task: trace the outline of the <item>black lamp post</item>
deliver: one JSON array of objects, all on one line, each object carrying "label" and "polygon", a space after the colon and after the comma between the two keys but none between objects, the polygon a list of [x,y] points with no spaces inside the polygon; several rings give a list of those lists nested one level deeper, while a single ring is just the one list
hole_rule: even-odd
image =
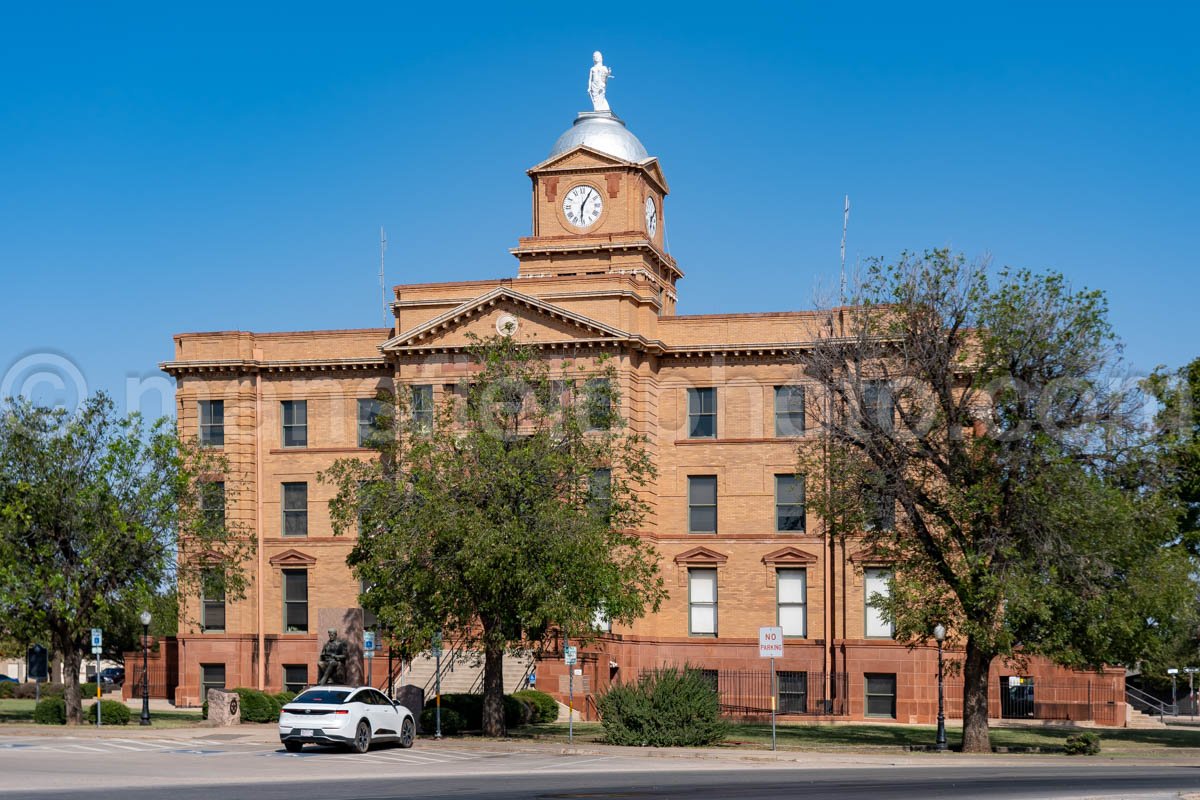
[{"label": "black lamp post", "polygon": [[945,625],[939,624],[934,627],[933,635],[937,642],[938,654],[938,702],[937,729],[935,749],[939,751],[945,751],[947,746],[944,711],[943,686],[943,643],[946,633]]},{"label": "black lamp post", "polygon": [[140,615],[140,620],[143,626],[143,635],[142,639],[143,653],[142,705],[140,725],[148,727],[151,723],[149,707],[148,664],[148,628],[151,621],[151,615],[149,611],[143,611]]}]

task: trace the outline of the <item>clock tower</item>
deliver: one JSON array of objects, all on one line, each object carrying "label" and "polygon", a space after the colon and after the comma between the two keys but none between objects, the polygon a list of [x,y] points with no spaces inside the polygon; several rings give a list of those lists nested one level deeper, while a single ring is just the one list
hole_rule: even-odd
[{"label": "clock tower", "polygon": [[660,303],[659,315],[674,314],[677,280],[683,275],[665,248],[664,202],[669,190],[657,158],[651,157],[636,136],[609,109],[579,113],[571,128],[559,137],[547,159],[527,171],[532,181],[532,236],[521,238],[512,252],[519,260],[519,277],[539,277],[617,274],[635,274],[651,284]]}]

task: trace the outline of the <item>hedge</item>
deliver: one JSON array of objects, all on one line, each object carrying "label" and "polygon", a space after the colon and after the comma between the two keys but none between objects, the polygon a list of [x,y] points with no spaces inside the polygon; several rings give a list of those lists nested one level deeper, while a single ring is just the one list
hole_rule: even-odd
[{"label": "hedge", "polygon": [[51,697],[37,703],[33,715],[35,723],[51,725],[66,725],[66,708],[65,701],[60,697]]},{"label": "hedge", "polygon": [[512,697],[516,698],[530,705],[534,712],[531,722],[536,723],[548,723],[557,721],[559,710],[559,706],[552,696],[544,692],[531,689],[513,693]]},{"label": "hedge", "polygon": [[[26,682],[15,686],[14,697],[17,699],[33,699],[38,698],[39,694],[38,684],[34,682]],[[65,690],[65,686],[60,683],[52,683],[44,682],[40,684],[40,698],[59,697],[63,697]]]},{"label": "hedge", "polygon": [[286,691],[281,691],[274,694],[272,696],[281,706],[285,705],[295,699],[296,693],[284,690]]},{"label": "hedge", "polygon": [[664,668],[645,674],[635,683],[616,685],[596,699],[606,740],[609,744],[643,746],[702,746],[714,744],[724,739],[729,726],[720,718],[719,697],[711,681],[698,670],[686,666],[682,669]]},{"label": "hedge", "polygon": [[[465,729],[465,722],[461,714],[454,710],[443,706],[441,710],[441,734],[446,735],[456,735]],[[427,707],[421,713],[420,722],[422,732],[429,735],[435,734],[437,730],[436,707]]]},{"label": "hedge", "polygon": [[[482,728],[483,703],[483,695],[471,693],[451,693],[441,695],[441,706],[443,710],[451,709],[461,716],[465,730],[478,730]],[[513,695],[503,695],[505,727],[514,728],[527,724],[533,720],[536,713],[534,705]],[[436,706],[436,698],[428,701],[425,707],[426,711]]]},{"label": "hedge", "polygon": [[97,705],[101,707],[101,725],[126,725],[130,722],[131,714],[130,708],[122,702],[114,700],[100,700],[99,703],[93,703],[87,710],[88,721],[95,725]]},{"label": "hedge", "polygon": [[14,697],[18,684],[5,681],[0,683],[0,699],[9,699]]},{"label": "hedge", "polygon": [[237,688],[233,690],[239,695],[240,715],[241,722],[278,722],[282,705],[274,697],[256,689],[244,688]]}]

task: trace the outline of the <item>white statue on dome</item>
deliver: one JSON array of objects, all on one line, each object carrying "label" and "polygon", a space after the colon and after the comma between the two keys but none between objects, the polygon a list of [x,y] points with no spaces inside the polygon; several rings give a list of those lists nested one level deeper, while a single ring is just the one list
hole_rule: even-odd
[{"label": "white statue on dome", "polygon": [[593,54],[593,65],[590,69],[588,83],[588,92],[593,104],[594,112],[610,112],[610,108],[606,98],[606,83],[612,76],[612,70],[603,64],[602,53],[596,50]]}]

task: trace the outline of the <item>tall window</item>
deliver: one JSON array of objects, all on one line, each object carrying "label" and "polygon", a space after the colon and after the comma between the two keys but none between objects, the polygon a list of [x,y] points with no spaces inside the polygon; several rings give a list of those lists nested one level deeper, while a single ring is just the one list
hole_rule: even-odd
[{"label": "tall window", "polygon": [[688,389],[688,438],[715,438],[717,434],[716,407],[716,388],[711,388]]},{"label": "tall window", "polygon": [[282,500],[283,536],[308,536],[308,498],[307,483],[303,482],[282,483]]},{"label": "tall window", "polygon": [[285,664],[283,667],[283,690],[298,694],[308,687],[308,666],[304,664]]},{"label": "tall window", "polygon": [[309,631],[308,614],[308,571],[303,569],[286,569],[282,571],[283,583],[283,604],[284,624],[283,628],[285,633],[305,633]]},{"label": "tall window", "polygon": [[706,476],[688,476],[688,533],[716,533],[718,516],[717,509],[717,476],[713,475]]},{"label": "tall window", "polygon": [[865,715],[871,717],[879,717],[896,718],[896,674],[873,674],[869,673],[864,675],[865,681]]},{"label": "tall window", "polygon": [[790,475],[775,475],[775,504],[776,530],[781,532],[790,531],[805,531],[805,491],[804,476]]},{"label": "tall window", "polygon": [[224,441],[224,400],[201,400],[198,404],[199,430],[199,442],[201,446],[210,447],[223,447]]},{"label": "tall window", "polygon": [[412,422],[414,430],[422,432],[432,431],[434,423],[433,385],[413,385],[412,390]]},{"label": "tall window", "polygon": [[605,468],[594,469],[589,477],[588,497],[589,505],[597,514],[609,517],[611,512],[611,482],[612,478],[611,469]]},{"label": "tall window", "polygon": [[873,380],[867,382],[863,387],[863,405],[862,409],[864,420],[868,420],[886,431],[892,430],[894,426],[895,405],[894,398],[890,384],[886,381],[880,380]]},{"label": "tall window", "polygon": [[778,690],[778,708],[781,713],[807,713],[807,673],[800,671],[779,671],[776,673]]},{"label": "tall window", "polygon": [[199,510],[206,526],[211,529],[218,530],[224,527],[226,514],[225,483],[218,481],[201,483],[199,493]]},{"label": "tall window", "polygon": [[806,603],[807,589],[806,570],[801,568],[777,569],[777,619],[785,637],[806,637]]},{"label": "tall window", "polygon": [[874,605],[873,600],[876,596],[883,599],[890,597],[890,586],[893,573],[890,569],[880,568],[869,568],[864,571],[865,619],[865,635],[869,638],[892,638],[894,634],[894,626],[890,621],[886,620],[882,611]]},{"label": "tall window", "polygon": [[369,447],[386,438],[385,433],[378,428],[380,417],[387,413],[386,405],[383,401],[374,398],[357,400],[357,442],[359,447]]},{"label": "tall window", "polygon": [[281,401],[282,435],[282,447],[307,447],[307,401],[303,400]]},{"label": "tall window", "polygon": [[866,530],[891,530],[895,527],[896,515],[896,499],[892,492],[886,489],[879,489],[868,487],[866,491],[867,517],[865,521]]},{"label": "tall window", "polygon": [[214,572],[207,572],[202,576],[201,587],[201,626],[203,632],[224,632],[226,628],[226,596],[221,576]]},{"label": "tall window", "polygon": [[226,686],[226,666],[223,662],[219,664],[200,664],[200,679],[202,700],[207,701],[207,694],[209,689],[224,689]]},{"label": "tall window", "polygon": [[610,380],[603,378],[588,379],[585,388],[585,409],[588,430],[601,430],[610,428],[612,424],[612,403],[613,395]]},{"label": "tall window", "polygon": [[602,607],[596,610],[593,615],[592,626],[594,630],[604,632],[611,632],[612,628],[611,622],[605,609]]},{"label": "tall window", "polygon": [[804,387],[792,385],[776,386],[774,403],[775,411],[775,436],[780,437],[790,437],[803,435],[805,431],[805,394]]},{"label": "tall window", "polygon": [[698,636],[717,636],[717,570],[712,568],[692,568],[688,570],[689,584],[689,635]]}]

